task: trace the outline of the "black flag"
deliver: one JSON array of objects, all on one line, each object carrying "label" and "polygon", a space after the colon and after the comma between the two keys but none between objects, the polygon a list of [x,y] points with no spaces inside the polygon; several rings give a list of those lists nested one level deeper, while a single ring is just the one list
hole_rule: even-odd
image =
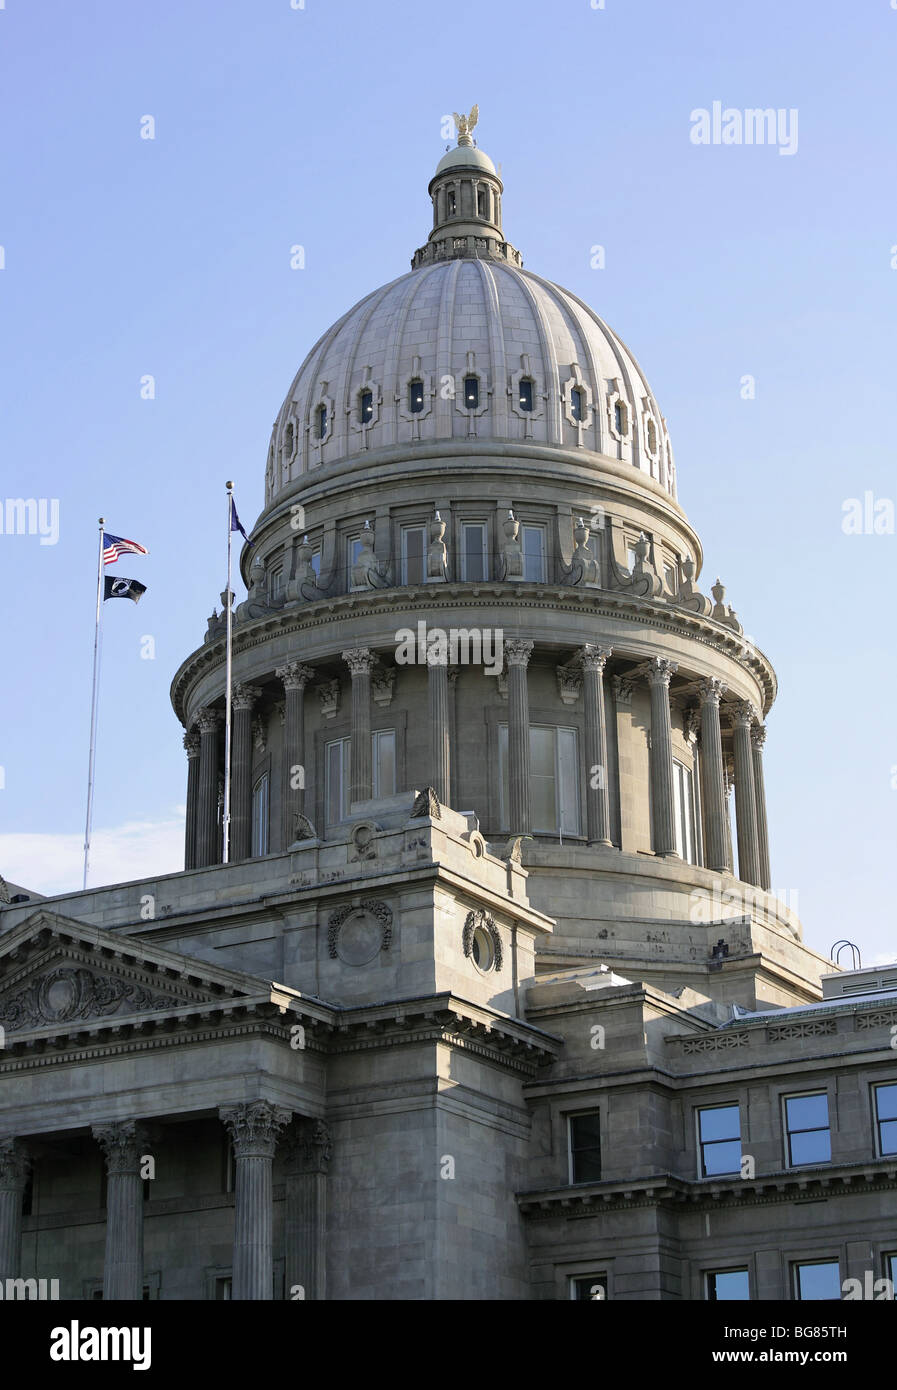
[{"label": "black flag", "polygon": [[146,586],[135,579],[106,575],[104,579],[104,601],[113,598],[127,598],[137,603],[146,590]]}]

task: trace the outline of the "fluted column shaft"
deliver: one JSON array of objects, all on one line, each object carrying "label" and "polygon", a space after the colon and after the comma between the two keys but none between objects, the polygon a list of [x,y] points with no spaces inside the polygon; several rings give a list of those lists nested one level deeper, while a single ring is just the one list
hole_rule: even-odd
[{"label": "fluted column shaft", "polygon": [[748,702],[738,702],[733,713],[733,740],[735,764],[735,802],[739,876],[742,881],[755,885],[760,883],[759,852],[753,758],[751,743],[751,727],[756,711]]},{"label": "fluted column shaft", "polygon": [[307,683],[314,677],[314,669],[296,661],[276,670],[275,674],[283,682],[285,694],[284,733],[284,760],[282,792],[281,848],[285,849],[296,840],[296,817],[304,813],[305,805],[306,758],[305,749],[305,691]]},{"label": "fluted column shaft", "polygon": [[196,867],[196,849],[200,747],[200,736],[196,731],[190,731],[184,735],[184,746],[187,753],[188,763],[185,838],[185,869],[190,870]]},{"label": "fluted column shaft", "polygon": [[759,885],[768,892],[771,888],[771,878],[768,828],[763,761],[763,749],[766,738],[766,730],[764,726],[755,726],[751,732],[757,829],[758,835]]},{"label": "fluted column shaft", "polygon": [[450,805],[450,741],[449,718],[449,689],[447,660],[440,661],[432,652],[428,652],[428,696],[430,731],[430,770],[429,783],[433,788],[439,802],[445,805]]},{"label": "fluted column shaft", "polygon": [[508,737],[509,826],[512,834],[530,834],[531,822],[530,791],[530,755],[527,669],[534,645],[531,640],[511,639],[504,642],[504,653],[507,666],[509,714]]},{"label": "fluted column shaft", "polygon": [[273,1160],[279,1132],[291,1119],[291,1111],[260,1101],[220,1108],[219,1115],[230,1134],[234,1146],[236,1175],[232,1287],[232,1299],[237,1300],[273,1300]]},{"label": "fluted column shaft", "polygon": [[677,663],[661,658],[653,658],[649,665],[648,676],[650,688],[651,728],[650,769],[654,852],[658,855],[676,855],[674,819],[674,793],[671,720],[669,698],[669,687],[672,674],[678,669]]},{"label": "fluted column shaft", "polygon": [[230,787],[231,811],[229,842],[229,859],[233,861],[247,859],[251,853],[252,811],[252,710],[261,693],[259,688],[248,685],[234,685],[232,691],[233,721],[231,751],[231,783]]},{"label": "fluted column shaft", "polygon": [[141,1159],[147,1152],[148,1134],[136,1121],[128,1120],[93,1127],[93,1134],[104,1150],[107,1176],[106,1236],[103,1285],[103,1299],[140,1301],[143,1293],[143,1181],[140,1174]]},{"label": "fluted column shaft", "polygon": [[203,867],[220,861],[220,847],[218,840],[218,757],[221,720],[219,712],[205,707],[197,713],[201,739],[199,761],[198,798],[196,825],[196,867]]},{"label": "fluted column shaft", "polygon": [[21,1276],[22,1216],[23,1197],[31,1164],[30,1155],[21,1140],[11,1137],[0,1140],[0,1281]]},{"label": "fluted column shaft", "polygon": [[587,771],[587,829],[589,842],[611,845],[607,757],[606,716],[604,695],[603,674],[607,660],[613,649],[587,644],[580,653],[583,673],[585,713],[585,748]]},{"label": "fluted column shaft", "polygon": [[285,1169],[285,1277],[287,1299],[295,1297],[292,1291],[299,1287],[305,1300],[323,1300],[326,1296],[326,1198],[327,1176],[332,1150],[332,1141],[329,1127],[320,1120],[302,1120],[288,1136]]},{"label": "fluted column shaft", "polygon": [[352,730],[350,802],[370,800],[373,794],[371,746],[371,673],[376,660],[374,653],[364,647],[343,651],[342,656],[349,666],[352,679]]},{"label": "fluted column shaft", "polygon": [[727,806],[725,792],[719,707],[721,698],[727,689],[723,682],[715,679],[705,679],[700,686],[701,710],[701,789],[706,842],[704,848],[705,867],[717,872],[732,872],[728,844]]}]

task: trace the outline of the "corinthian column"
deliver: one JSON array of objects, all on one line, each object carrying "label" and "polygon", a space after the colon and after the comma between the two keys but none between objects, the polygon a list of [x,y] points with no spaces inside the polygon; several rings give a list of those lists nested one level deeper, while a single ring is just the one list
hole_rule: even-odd
[{"label": "corinthian column", "polygon": [[308,682],[314,678],[314,669],[298,662],[292,662],[275,670],[275,675],[283,682],[285,693],[283,775],[282,788],[281,847],[283,851],[296,840],[295,826],[296,816],[304,813],[306,776],[305,731],[305,689]]},{"label": "corinthian column", "polygon": [[742,881],[755,885],[760,884],[759,853],[751,730],[756,711],[748,701],[740,701],[735,705],[732,713],[734,736],[736,822],[739,876]]},{"label": "corinthian column", "polygon": [[185,845],[185,870],[196,868],[196,852],[200,737],[194,729],[184,734],[184,745],[188,760],[187,801],[186,810]]},{"label": "corinthian column", "polygon": [[233,861],[247,859],[251,853],[252,807],[252,779],[251,770],[252,748],[252,710],[261,693],[260,688],[246,684],[235,684],[232,688],[233,730],[231,750],[231,819],[229,839],[229,858]]},{"label": "corinthian column", "polygon": [[106,1237],[103,1286],[103,1300],[141,1300],[143,1292],[143,1183],[140,1173],[141,1158],[147,1154],[148,1133],[133,1119],[103,1125],[93,1126],[92,1133],[105,1152],[107,1178]]},{"label": "corinthian column", "polygon": [[727,687],[722,681],[713,678],[701,681],[699,688],[701,703],[701,791],[707,842],[704,847],[705,867],[717,872],[731,872],[727,833],[728,821],[724,781],[720,719],[720,700]]},{"label": "corinthian column", "polygon": [[430,731],[430,768],[429,783],[435,791],[438,801],[445,805],[450,805],[450,749],[448,664],[445,656],[440,660],[436,648],[432,646],[427,649],[428,675],[428,696]]},{"label": "corinthian column", "polygon": [[370,800],[372,796],[371,724],[370,702],[371,698],[371,672],[376,661],[376,655],[366,648],[356,648],[342,651],[342,658],[349,666],[352,679],[352,728],[350,802]]},{"label": "corinthian column", "polygon": [[679,669],[677,663],[661,658],[653,658],[649,663],[647,675],[650,687],[651,727],[650,768],[654,852],[658,855],[676,855],[674,819],[674,793],[671,720],[669,698],[670,677]]},{"label": "corinthian column", "polygon": [[262,1101],[220,1107],[219,1115],[230,1135],[234,1147],[236,1174],[232,1296],[234,1300],[272,1300],[273,1296],[273,1160],[279,1132],[291,1120],[291,1111]]},{"label": "corinthian column", "polygon": [[287,1298],[292,1297],[292,1290],[299,1286],[306,1300],[323,1300],[326,1296],[325,1242],[326,1238],[326,1182],[332,1151],[332,1139],[329,1127],[322,1120],[302,1120],[285,1135],[285,1262]]},{"label": "corinthian column", "polygon": [[22,1213],[23,1197],[32,1161],[26,1147],[18,1138],[4,1137],[0,1142],[0,1281],[21,1276]]},{"label": "corinthian column", "polygon": [[765,785],[763,762],[763,749],[766,738],[766,727],[761,725],[755,725],[751,731],[756,817],[758,838],[759,876],[759,886],[769,892],[771,887],[771,879]]},{"label": "corinthian column", "polygon": [[509,722],[508,739],[509,811],[511,834],[530,833],[530,758],[527,669],[534,645],[532,640],[504,639],[504,652],[508,675]]},{"label": "corinthian column", "polygon": [[587,771],[587,826],[589,842],[611,845],[608,782],[606,724],[603,675],[607,659],[612,653],[612,648],[586,644],[580,653],[584,684],[585,724],[585,747]]},{"label": "corinthian column", "polygon": [[198,710],[197,717],[201,739],[200,748],[196,848],[196,867],[203,867],[220,861],[220,847],[218,841],[218,753],[221,716],[217,710],[207,707]]}]

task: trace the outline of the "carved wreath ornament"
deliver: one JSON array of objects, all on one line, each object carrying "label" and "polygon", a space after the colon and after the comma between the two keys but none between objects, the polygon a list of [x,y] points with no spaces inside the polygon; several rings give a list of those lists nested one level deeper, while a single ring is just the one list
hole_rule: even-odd
[{"label": "carved wreath ornament", "polygon": [[[391,909],[383,901],[366,899],[357,904],[345,904],[333,912],[328,921],[328,948],[330,957],[334,959],[342,957],[347,964],[362,964],[367,962],[361,956],[366,956],[369,960],[380,951],[388,950],[391,942],[393,917]],[[377,936],[372,942],[373,949],[368,953],[362,949],[360,956],[340,951],[340,935],[345,923],[357,914],[360,919],[367,915],[376,925]]]},{"label": "carved wreath ornament", "polygon": [[154,994],[140,984],[92,973],[87,968],[55,968],[15,994],[0,1000],[0,1021],[12,1030],[112,1014],[124,1005],[130,1013],[168,1007],[171,1001],[164,996]]},{"label": "carved wreath ornament", "polygon": [[494,954],[494,969],[499,972],[502,967],[503,954],[502,941],[495,922],[483,909],[469,912],[466,918],[462,938],[463,954],[467,957],[472,957],[474,933],[479,929],[487,933],[491,941]]}]

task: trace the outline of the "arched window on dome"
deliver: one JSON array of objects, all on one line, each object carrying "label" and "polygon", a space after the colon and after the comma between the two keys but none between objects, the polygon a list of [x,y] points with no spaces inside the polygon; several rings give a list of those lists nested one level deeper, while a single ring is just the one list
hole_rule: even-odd
[{"label": "arched window on dome", "polygon": [[326,404],[321,404],[317,410],[317,436],[319,440],[323,440],[327,436],[328,422],[328,413]]},{"label": "arched window on dome", "polygon": [[614,419],[615,429],[618,435],[625,437],[628,433],[628,411],[625,403],[617,400],[614,405]]},{"label": "arched window on dome", "polygon": [[424,387],[423,382],[420,378],[409,381],[408,392],[408,408],[410,413],[422,413],[424,405]]},{"label": "arched window on dome", "polygon": [[578,387],[573,387],[570,392],[570,407],[573,420],[577,422],[582,422],[584,411],[584,400],[583,391]]},{"label": "arched window on dome", "polygon": [[479,379],[475,376],[466,376],[463,384],[464,398],[464,406],[468,409],[478,409],[479,405]]},{"label": "arched window on dome", "polygon": [[648,452],[652,455],[656,455],[657,449],[657,434],[656,425],[653,419],[649,417],[646,427],[646,435]]},{"label": "arched window on dome", "polygon": [[533,382],[531,378],[522,378],[519,383],[519,407],[521,411],[529,412],[533,412]]},{"label": "arched window on dome", "polygon": [[373,393],[369,390],[365,390],[361,392],[359,400],[359,417],[362,425],[368,424],[372,421],[373,415]]}]

